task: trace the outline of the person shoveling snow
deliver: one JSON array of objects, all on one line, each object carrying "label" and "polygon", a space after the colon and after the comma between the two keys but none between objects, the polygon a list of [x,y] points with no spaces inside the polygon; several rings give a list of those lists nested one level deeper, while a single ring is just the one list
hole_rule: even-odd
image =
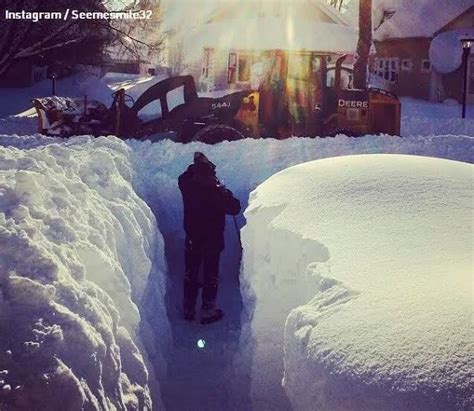
[{"label": "person shoveling snow", "polygon": [[186,320],[193,321],[195,314],[195,306],[199,288],[198,277],[201,265],[203,266],[204,276],[202,295],[201,324],[206,324],[220,320],[224,314],[222,310],[216,307],[216,302],[218,286],[218,275],[220,254],[224,247],[224,237],[225,215],[237,215],[241,209],[239,200],[234,197],[232,192],[222,185],[216,176],[214,164],[201,152],[194,152],[194,162],[179,178],[179,185],[182,195],[184,207],[184,228],[186,233],[185,246],[185,265],[183,305],[184,316]]}]

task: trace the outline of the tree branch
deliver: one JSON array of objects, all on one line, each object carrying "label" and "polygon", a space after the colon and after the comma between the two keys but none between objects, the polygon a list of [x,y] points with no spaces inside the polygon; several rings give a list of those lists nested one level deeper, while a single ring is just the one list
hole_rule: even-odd
[{"label": "tree branch", "polygon": [[135,38],[123,31],[115,27],[111,26],[110,28],[114,31],[123,35],[135,42],[143,45],[147,47],[151,47],[150,45],[142,41]]},{"label": "tree branch", "polygon": [[70,40],[50,46],[44,47],[40,49],[35,50],[28,53],[23,53],[20,55],[15,56],[15,59],[17,59],[29,57],[54,49],[64,47],[71,44],[77,43],[85,39],[83,38],[76,38],[71,40]]},{"label": "tree branch", "polygon": [[[39,48],[53,39],[60,34],[65,30],[71,27],[76,24],[76,21],[71,21],[71,22],[64,24],[41,40],[30,46],[24,49],[21,49],[13,58],[21,58],[26,56],[24,55],[31,55],[30,53]],[[36,54],[38,53],[33,53]]]}]

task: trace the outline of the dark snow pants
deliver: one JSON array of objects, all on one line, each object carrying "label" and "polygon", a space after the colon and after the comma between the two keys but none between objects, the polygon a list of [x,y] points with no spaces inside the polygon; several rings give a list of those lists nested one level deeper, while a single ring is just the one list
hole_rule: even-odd
[{"label": "dark snow pants", "polygon": [[214,309],[217,296],[218,284],[218,278],[219,262],[221,249],[199,241],[194,241],[188,237],[185,239],[185,265],[184,288],[184,310],[194,312],[199,287],[198,280],[201,264],[203,267],[203,278],[202,309]]}]

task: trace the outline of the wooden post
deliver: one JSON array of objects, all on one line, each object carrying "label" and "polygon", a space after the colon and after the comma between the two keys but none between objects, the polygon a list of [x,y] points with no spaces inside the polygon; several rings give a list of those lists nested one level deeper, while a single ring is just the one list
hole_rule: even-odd
[{"label": "wooden post", "polygon": [[466,116],[467,94],[468,72],[468,67],[469,57],[471,49],[470,44],[469,42],[466,43],[468,44],[463,46],[463,50],[464,72],[464,76],[463,82],[464,80],[463,96],[462,113],[462,117],[464,120]]},{"label": "wooden post", "polygon": [[367,89],[367,71],[369,55],[372,42],[372,0],[360,0],[359,11],[359,37],[357,47],[358,58],[354,65],[354,79],[353,81],[355,89]]}]

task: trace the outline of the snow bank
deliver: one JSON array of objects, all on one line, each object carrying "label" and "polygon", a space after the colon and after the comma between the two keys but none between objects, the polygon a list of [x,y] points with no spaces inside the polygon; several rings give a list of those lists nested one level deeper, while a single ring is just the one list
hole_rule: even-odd
[{"label": "snow bank", "polygon": [[[113,100],[113,93],[123,87],[135,101],[146,89],[167,77],[163,75],[150,76],[115,73],[107,73],[103,78],[84,72],[57,80],[57,95],[78,98],[87,96],[89,100],[96,100],[110,107]],[[28,88],[0,88],[0,134],[20,135],[26,136],[35,134],[38,130],[38,122],[36,110],[32,108],[31,99],[52,96],[52,86],[50,80],[44,80]]]},{"label": "snow bank", "polygon": [[[42,409],[139,409],[151,406],[147,368],[137,345],[140,341],[135,334],[140,318],[136,303],[141,300],[155,258],[164,261],[163,243],[156,231],[156,221],[148,207],[135,193],[130,184],[133,174],[130,163],[131,152],[124,143],[114,138],[76,137],[60,144],[54,143],[54,139],[44,139],[45,146],[21,150],[13,147],[0,147],[0,340],[1,385],[4,394],[0,399],[0,406]],[[166,316],[161,313],[155,317],[165,331],[168,326]],[[38,138],[20,139],[24,146],[39,144]],[[157,249],[162,255],[153,255]]]},{"label": "snow bank", "polygon": [[[112,90],[108,88],[107,84],[95,75],[88,72],[79,72],[79,73],[60,79],[56,80],[56,94],[59,96],[78,97],[82,97],[86,94],[91,98],[99,100],[106,104],[110,104],[112,100],[111,96]],[[15,115],[32,107],[31,100],[32,98],[52,96],[52,81],[48,79],[39,82],[30,87],[24,88],[0,88],[0,117],[6,117],[10,115]]]},{"label": "snow bank", "polygon": [[429,136],[449,134],[470,136],[474,138],[474,105],[468,105],[466,118],[462,120],[462,106],[455,101],[451,105],[440,103],[435,103],[403,96],[401,99],[401,136]]},{"label": "snow bank", "polygon": [[[157,279],[160,299],[154,301],[153,331],[169,332],[163,302],[163,273],[166,269],[161,238],[154,238],[154,219],[147,207],[136,197],[129,184],[153,208],[162,233],[175,241],[184,235],[182,228],[182,203],[176,179],[192,160],[192,153],[197,150],[205,152],[216,164],[219,177],[240,199],[245,208],[249,192],[275,173],[295,164],[324,157],[342,156],[354,153],[400,153],[442,157],[468,162],[474,161],[471,138],[454,136],[401,138],[381,136],[369,136],[355,139],[342,136],[329,139],[294,138],[283,141],[268,139],[227,142],[212,146],[196,143],[184,145],[165,140],[155,143],[130,140],[125,144],[114,138],[77,137],[66,141],[38,136],[0,136],[1,165],[0,184],[4,194],[0,197],[1,218],[0,231],[2,273],[1,278],[0,329],[4,330],[21,329],[21,333],[2,332],[0,336],[0,364],[7,364],[9,378],[0,378],[14,389],[18,385],[23,392],[19,400],[38,401],[45,373],[52,378],[50,401],[73,399],[85,402],[108,401],[114,404],[135,400],[138,395],[125,382],[125,374],[137,390],[143,389],[147,401],[145,373],[136,376],[143,363],[126,334],[132,334],[139,317],[130,297],[138,302],[147,276]],[[242,355],[237,355],[234,362],[252,360],[252,328],[244,330],[240,343]],[[233,224],[227,224],[225,252],[235,258],[239,248]],[[244,288],[245,308],[244,321],[254,313],[252,295]],[[25,292],[10,291],[17,276],[25,289],[43,297],[29,298]],[[72,383],[60,383],[63,395],[56,392],[58,378],[63,378]],[[55,334],[56,328],[61,330],[59,341],[42,335]],[[31,357],[28,350],[36,343],[39,347]],[[32,366],[22,371],[21,367],[27,360]],[[66,395],[66,385],[76,394]],[[12,318],[19,318],[13,326],[8,321]],[[272,377],[277,377],[279,385],[282,376],[275,373]],[[228,257],[224,257],[223,264],[228,264]],[[120,398],[120,384],[124,395]]]},{"label": "snow bank", "polygon": [[319,409],[465,409],[472,407],[470,375],[472,351],[472,202],[472,165],[424,157],[392,155],[365,155],[334,158],[298,165],[274,175],[251,194],[249,207],[246,211],[247,224],[242,231],[244,250],[242,273],[242,288],[247,300],[256,304],[251,327],[256,342],[252,367],[253,398],[275,396],[282,376],[283,330],[285,371],[283,385],[294,409],[302,410]]},{"label": "snow bank", "polygon": [[[133,150],[136,175],[135,188],[160,217],[160,230],[164,236],[179,243],[184,237],[182,226],[182,201],[177,185],[177,178],[192,160],[194,150],[203,151],[217,166],[218,177],[237,195],[245,209],[249,193],[270,176],[290,166],[316,159],[361,153],[398,153],[431,156],[470,162],[474,161],[472,138],[455,136],[402,138],[383,136],[370,136],[357,138],[339,137],[324,139],[294,138],[281,141],[268,139],[225,142],[212,146],[199,143],[179,144],[164,140],[156,143],[131,140],[127,142]],[[262,407],[281,408],[281,397],[275,391],[275,386],[280,386],[283,371],[282,352],[283,326],[286,316],[282,315],[279,327],[262,331],[264,336],[266,331],[278,333],[278,337],[271,341],[267,339],[258,349],[259,340],[253,325],[247,322],[254,314],[255,305],[254,296],[249,283],[244,283],[241,287],[244,309],[240,342],[240,351],[234,358],[234,368],[241,368],[247,373],[246,365],[252,365],[252,399],[255,410]],[[261,305],[258,310],[267,310],[268,315],[286,307],[286,315],[304,300],[299,300],[298,288],[294,290],[296,301],[274,299],[272,307]],[[227,258],[235,258],[232,252],[238,249],[235,231],[231,220],[226,226],[226,253],[230,253],[229,257],[223,256],[223,273],[229,265]],[[287,267],[289,271],[295,270],[295,263],[285,257],[287,251],[291,255],[301,249],[301,244],[290,240],[286,242],[285,254],[279,251],[280,258],[279,263],[282,268]],[[276,363],[279,372],[269,372],[254,358],[260,358],[264,364],[266,352],[269,360]],[[251,247],[247,245],[244,260],[244,270],[249,270],[248,265],[252,264]],[[262,225],[272,216],[258,215]],[[296,265],[296,270],[304,272],[305,264]],[[254,272],[259,274],[251,280],[259,282],[260,267]],[[262,234],[262,244],[267,242],[269,238]],[[241,226],[245,223],[240,215],[237,220]],[[269,288],[268,293],[274,293],[273,289]],[[253,344],[257,337],[257,347]],[[263,311],[261,319],[267,314]],[[310,251],[313,245],[308,245]]]},{"label": "snow bank", "polygon": [[28,136],[37,133],[38,129],[38,119],[36,114],[29,116],[10,116],[6,118],[0,118],[0,135],[17,135]]}]

